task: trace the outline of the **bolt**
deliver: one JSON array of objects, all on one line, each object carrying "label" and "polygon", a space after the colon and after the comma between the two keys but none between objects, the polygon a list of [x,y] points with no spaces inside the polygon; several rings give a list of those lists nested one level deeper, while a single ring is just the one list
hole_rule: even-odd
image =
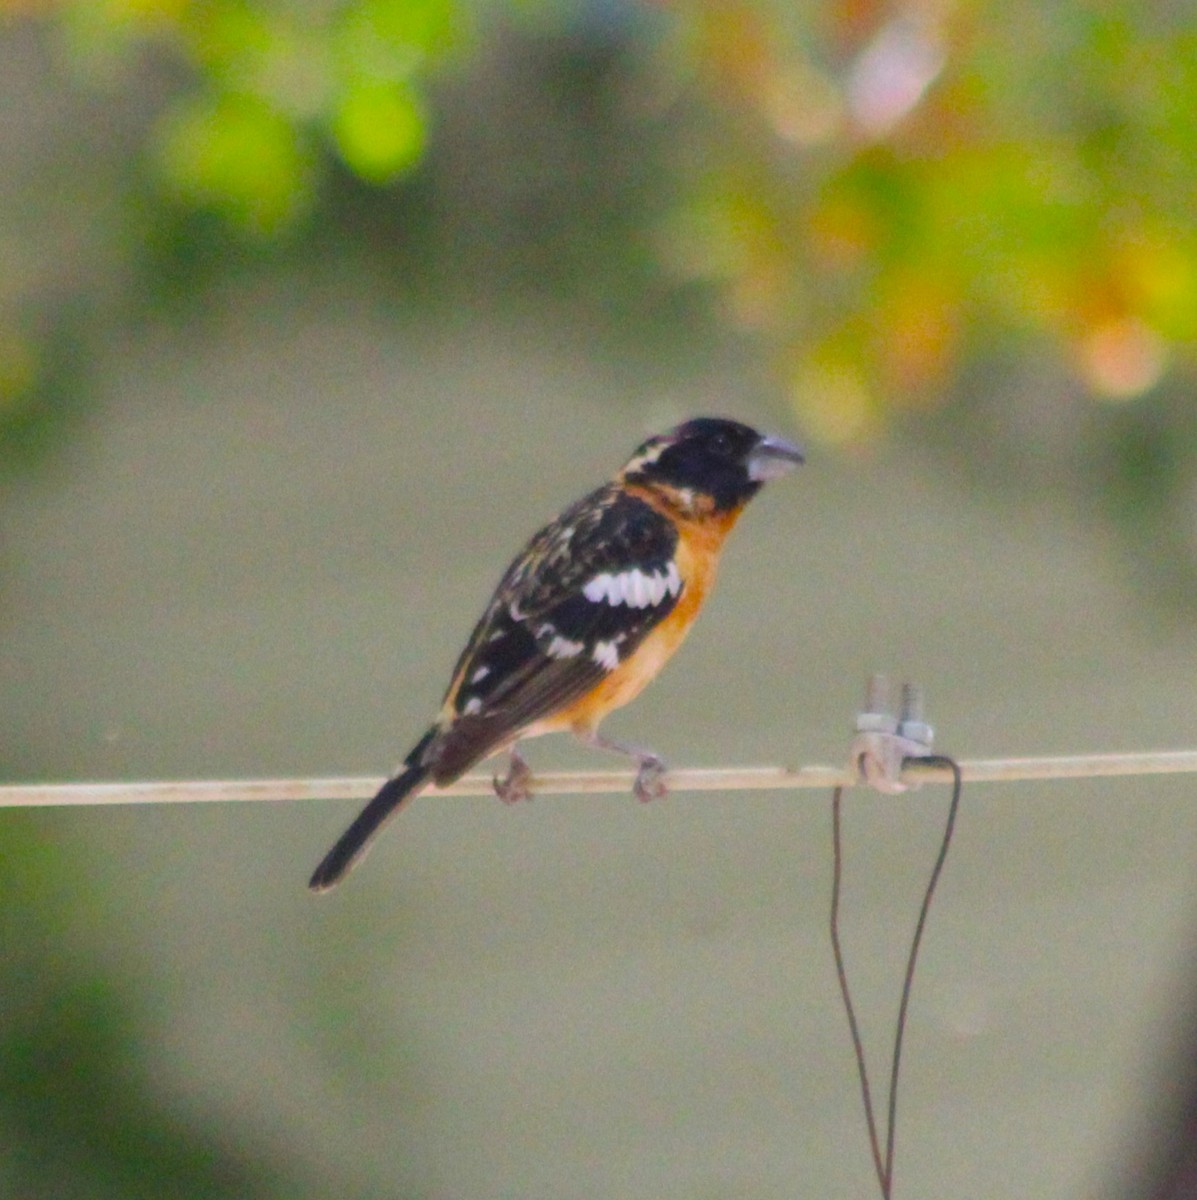
[{"label": "bolt", "polygon": [[889,681],[884,674],[875,674],[870,677],[866,694],[865,709],[857,715],[856,727],[857,733],[893,733],[897,727],[897,720],[889,710]]},{"label": "bolt", "polygon": [[903,684],[901,695],[901,703],[897,731],[900,736],[930,749],[934,738],[934,729],[924,718],[924,698],[922,690],[918,685],[908,682]]}]

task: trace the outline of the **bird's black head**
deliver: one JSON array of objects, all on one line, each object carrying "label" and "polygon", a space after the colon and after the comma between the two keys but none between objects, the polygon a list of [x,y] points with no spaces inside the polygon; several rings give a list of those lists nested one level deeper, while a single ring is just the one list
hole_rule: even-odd
[{"label": "bird's black head", "polygon": [[620,474],[624,482],[666,489],[677,497],[684,507],[695,507],[695,500],[702,500],[717,513],[739,508],[757,492],[764,481],[785,473],[805,460],[800,447],[777,437],[764,435],[749,426],[728,418],[696,418],[643,442]]}]

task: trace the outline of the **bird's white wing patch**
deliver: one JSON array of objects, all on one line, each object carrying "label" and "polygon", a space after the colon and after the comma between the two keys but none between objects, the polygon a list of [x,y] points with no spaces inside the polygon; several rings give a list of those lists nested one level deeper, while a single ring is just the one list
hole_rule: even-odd
[{"label": "bird's white wing patch", "polygon": [[612,576],[608,573],[602,573],[589,580],[583,587],[583,594],[589,600],[595,603],[606,601],[610,603],[618,603],[617,600],[612,599],[611,594]]},{"label": "bird's white wing patch", "polygon": [[668,565],[666,580],[666,584],[668,592],[675,596],[680,594],[682,587],[682,581],[676,563],[671,560]]},{"label": "bird's white wing patch", "polygon": [[614,670],[619,664],[620,660],[617,646],[614,641],[597,641],[594,646],[591,655],[595,662],[607,670]]},{"label": "bird's white wing patch", "polygon": [[549,643],[546,649],[547,654],[550,658],[559,659],[576,657],[584,648],[583,642],[570,639],[560,635],[555,635]]},{"label": "bird's white wing patch", "polygon": [[550,622],[543,622],[536,631],[536,638],[547,656],[554,659],[563,659],[575,657],[585,649],[585,644],[581,641],[572,639],[560,633],[555,625]]},{"label": "bird's white wing patch", "polygon": [[680,593],[682,582],[675,563],[671,561],[667,567],[649,573],[633,568],[614,574],[607,572],[596,575],[585,584],[582,590],[585,597],[593,603],[606,603],[614,606],[622,604],[639,609],[662,604],[667,597],[676,596]]}]

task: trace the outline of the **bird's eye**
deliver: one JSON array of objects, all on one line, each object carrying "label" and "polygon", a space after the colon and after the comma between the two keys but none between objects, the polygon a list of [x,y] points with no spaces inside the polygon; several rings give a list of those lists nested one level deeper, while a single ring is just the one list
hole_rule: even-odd
[{"label": "bird's eye", "polygon": [[732,449],[732,444],[730,436],[726,432],[721,432],[714,435],[711,444],[713,449],[717,454],[724,455],[728,454]]}]

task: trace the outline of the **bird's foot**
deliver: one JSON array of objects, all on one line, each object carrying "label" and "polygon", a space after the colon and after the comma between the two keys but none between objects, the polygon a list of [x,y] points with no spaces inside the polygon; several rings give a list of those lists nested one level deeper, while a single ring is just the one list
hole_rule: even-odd
[{"label": "bird's foot", "polygon": [[668,790],[664,777],[667,769],[664,761],[656,754],[646,754],[639,759],[639,769],[633,787],[633,792],[638,800],[645,803],[665,796]]},{"label": "bird's foot", "polygon": [[530,798],[531,794],[529,785],[532,777],[532,771],[526,759],[516,750],[512,749],[509,756],[509,767],[507,775],[501,779],[496,775],[493,779],[493,787],[498,798],[506,804],[513,804]]}]

